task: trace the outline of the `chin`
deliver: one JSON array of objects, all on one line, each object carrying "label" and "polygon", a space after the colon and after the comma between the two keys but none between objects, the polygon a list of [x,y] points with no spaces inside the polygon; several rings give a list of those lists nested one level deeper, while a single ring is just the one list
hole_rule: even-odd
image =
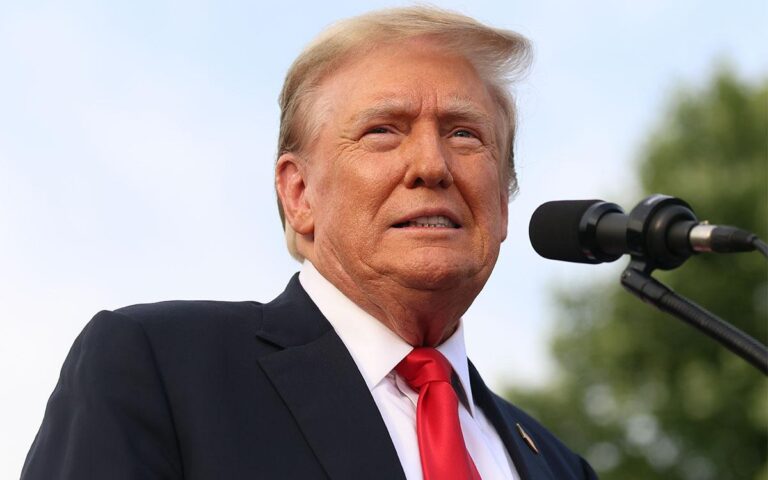
[{"label": "chin", "polygon": [[483,268],[465,260],[460,262],[445,258],[425,257],[427,258],[415,258],[396,266],[392,271],[393,276],[397,278],[400,283],[410,288],[421,290],[450,290],[465,286],[468,282],[473,283],[477,281],[477,275]]}]

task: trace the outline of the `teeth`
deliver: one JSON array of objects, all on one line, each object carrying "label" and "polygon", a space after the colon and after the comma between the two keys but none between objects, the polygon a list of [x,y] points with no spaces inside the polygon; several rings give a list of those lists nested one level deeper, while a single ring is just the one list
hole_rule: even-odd
[{"label": "teeth", "polygon": [[429,227],[436,228],[455,228],[456,226],[451,220],[444,216],[425,216],[423,217],[419,217],[408,222],[407,221],[407,226]]}]

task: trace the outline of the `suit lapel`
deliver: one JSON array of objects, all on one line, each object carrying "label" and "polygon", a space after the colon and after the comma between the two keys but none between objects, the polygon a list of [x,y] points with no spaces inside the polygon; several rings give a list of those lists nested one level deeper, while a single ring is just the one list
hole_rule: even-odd
[{"label": "suit lapel", "polygon": [[516,430],[515,423],[523,424],[523,418],[517,418],[507,409],[501,409],[494,395],[485,384],[471,361],[469,367],[472,392],[476,403],[491,422],[502,440],[522,480],[556,480],[543,455],[535,452],[526,442],[522,435]]},{"label": "suit lapel", "polygon": [[312,449],[331,479],[405,479],[398,457],[381,416],[363,379],[345,346],[300,285],[295,275],[283,294],[264,307],[263,321],[257,336],[283,348],[272,354],[261,358],[260,364],[293,415]]}]

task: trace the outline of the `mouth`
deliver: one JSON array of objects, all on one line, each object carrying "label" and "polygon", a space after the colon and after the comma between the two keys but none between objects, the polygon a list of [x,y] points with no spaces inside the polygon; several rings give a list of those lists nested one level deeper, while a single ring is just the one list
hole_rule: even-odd
[{"label": "mouth", "polygon": [[457,229],[462,227],[446,216],[440,215],[433,215],[431,216],[424,216],[418,217],[394,224],[393,228],[405,228],[409,227],[426,228],[440,228]]}]

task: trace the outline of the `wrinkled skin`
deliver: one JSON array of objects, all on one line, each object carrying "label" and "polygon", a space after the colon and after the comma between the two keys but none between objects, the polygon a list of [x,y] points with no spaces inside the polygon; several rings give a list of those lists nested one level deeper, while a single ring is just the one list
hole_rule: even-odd
[{"label": "wrinkled skin", "polygon": [[[451,54],[422,38],[382,47],[363,57],[349,60],[322,82],[313,108],[322,125],[315,141],[300,154],[288,153],[279,158],[276,173],[279,194],[289,222],[299,235],[298,249],[338,289],[412,345],[437,345],[447,338],[488,279],[506,235],[508,198],[500,152],[503,142],[500,115],[485,84],[465,58]],[[450,219],[448,226],[429,227],[410,222],[430,215]]]}]

